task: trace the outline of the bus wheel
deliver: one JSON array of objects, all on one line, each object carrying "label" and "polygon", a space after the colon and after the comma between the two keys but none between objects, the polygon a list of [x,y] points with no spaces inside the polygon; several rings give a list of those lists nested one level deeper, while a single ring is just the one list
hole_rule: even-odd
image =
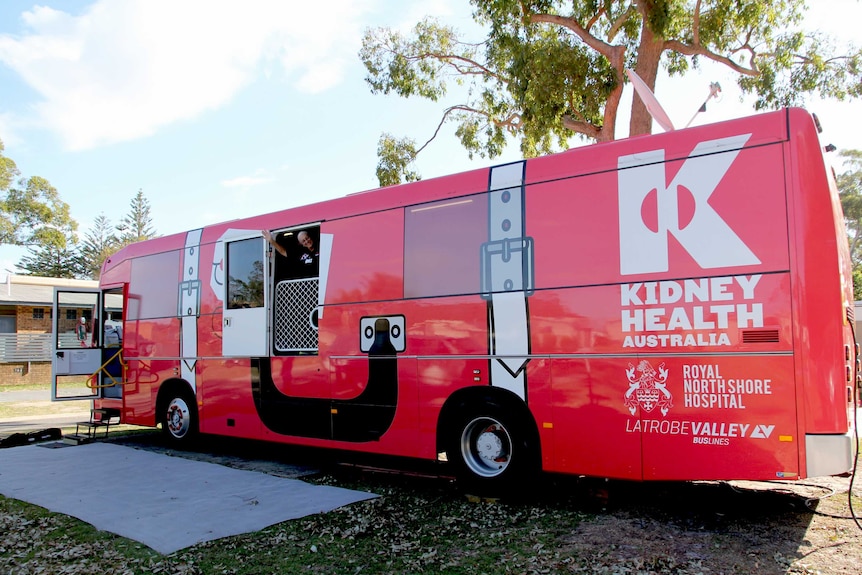
[{"label": "bus wheel", "polygon": [[538,448],[527,439],[527,435],[515,417],[505,413],[502,409],[493,409],[488,405],[484,413],[461,417],[455,429],[447,454],[450,462],[454,462],[459,480],[468,489],[475,490],[484,495],[505,495],[535,472],[531,450]]},{"label": "bus wheel", "polygon": [[167,403],[165,408],[162,413],[162,430],[169,439],[176,442],[183,442],[190,441],[197,433],[197,416],[195,404],[186,394],[176,393],[172,393]]}]

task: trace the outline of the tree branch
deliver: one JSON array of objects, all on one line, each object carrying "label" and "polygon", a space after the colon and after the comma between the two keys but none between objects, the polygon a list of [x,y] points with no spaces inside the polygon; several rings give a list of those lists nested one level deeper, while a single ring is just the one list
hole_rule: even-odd
[{"label": "tree branch", "polygon": [[561,120],[564,127],[576,133],[582,134],[595,140],[600,141],[601,129],[591,123],[577,120],[571,116],[567,115],[564,115]]},{"label": "tree branch", "polygon": [[701,0],[697,0],[693,12],[693,44],[696,46],[700,46],[699,30],[700,20]]},{"label": "tree branch", "polygon": [[[459,74],[466,75],[485,75],[507,82],[508,80],[485,66],[471,59],[465,57],[452,54],[440,54],[432,52],[427,52],[406,57],[409,60],[416,60],[433,59],[446,64],[454,68]],[[462,62],[468,64],[467,68],[462,67],[455,62]],[[473,71],[468,68],[474,68],[478,71]]]},{"label": "tree branch", "polygon": [[[664,47],[678,52],[684,55],[689,56],[699,55],[716,62],[727,66],[736,72],[742,75],[754,77],[759,76],[759,72],[753,62],[756,55],[752,51],[751,61],[753,65],[749,68],[737,63],[728,57],[714,53],[707,49],[697,45],[691,45],[675,40],[664,40]],[[739,48],[741,50],[746,48]]]},{"label": "tree branch", "polygon": [[630,5],[628,9],[614,22],[612,24],[608,32],[608,40],[612,42],[616,35],[619,31],[622,26],[630,17],[634,13],[636,13],[636,9],[634,5]]},{"label": "tree branch", "polygon": [[586,29],[574,18],[550,14],[528,14],[530,22],[554,24],[568,29],[575,33],[582,41],[590,47],[606,57],[610,60],[623,47],[610,44],[594,36]]}]

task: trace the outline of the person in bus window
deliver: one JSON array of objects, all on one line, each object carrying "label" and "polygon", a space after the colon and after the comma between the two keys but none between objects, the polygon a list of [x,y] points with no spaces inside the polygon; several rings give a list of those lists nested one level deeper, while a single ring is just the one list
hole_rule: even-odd
[{"label": "person in bus window", "polygon": [[308,231],[303,230],[298,233],[297,238],[298,243],[306,250],[300,256],[300,261],[304,269],[308,270],[308,275],[317,275],[319,263],[319,250],[314,240]]},{"label": "person in bus window", "polygon": [[[319,250],[315,241],[310,232],[303,230],[297,234],[297,242],[303,248],[298,259],[301,276],[309,277],[318,275],[319,263]],[[286,248],[277,242],[269,230],[262,230],[262,235],[273,248],[277,252],[286,258],[288,255]]]},{"label": "person in bus window", "polygon": [[269,230],[262,230],[262,234],[264,238],[273,248],[276,252],[285,257],[288,255],[286,249],[280,244],[274,238]]}]

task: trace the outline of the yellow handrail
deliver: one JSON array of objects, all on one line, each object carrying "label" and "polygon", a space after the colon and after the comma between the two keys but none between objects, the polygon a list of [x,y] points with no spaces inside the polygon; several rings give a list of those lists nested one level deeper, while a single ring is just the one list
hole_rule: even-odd
[{"label": "yellow handrail", "polygon": [[[123,350],[121,347],[117,352],[106,361],[102,365],[98,370],[87,378],[86,383],[87,387],[94,390],[103,388],[112,387],[122,383],[122,379],[119,381],[112,376],[106,369],[107,366],[117,358],[119,361],[124,375],[127,368],[127,365],[121,355]],[[98,375],[102,372],[110,379],[112,383],[100,385],[96,383]]]}]

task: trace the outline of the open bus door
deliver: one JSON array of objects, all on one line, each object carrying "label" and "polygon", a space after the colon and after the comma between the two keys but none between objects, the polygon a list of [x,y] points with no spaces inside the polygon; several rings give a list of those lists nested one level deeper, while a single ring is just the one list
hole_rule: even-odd
[{"label": "open bus door", "polygon": [[53,330],[51,396],[52,401],[91,400],[106,397],[122,397],[122,362],[121,353],[123,296],[122,291],[101,292],[97,289],[75,288],[55,288],[52,313]]},{"label": "open bus door", "polygon": [[233,230],[224,238],[225,268],[227,279],[222,324],[223,342],[223,355],[227,357],[259,357],[268,355],[267,336],[267,320],[265,303],[268,291],[266,276],[264,241],[259,231]]}]

